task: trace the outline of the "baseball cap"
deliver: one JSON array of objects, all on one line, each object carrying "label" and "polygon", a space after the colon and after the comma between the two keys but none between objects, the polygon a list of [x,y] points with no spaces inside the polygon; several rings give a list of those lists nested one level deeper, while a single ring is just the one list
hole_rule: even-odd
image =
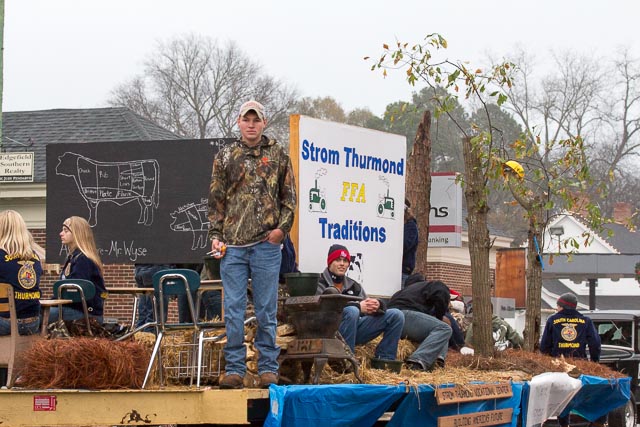
[{"label": "baseball cap", "polygon": [[240,108],[238,117],[243,117],[251,110],[255,111],[258,116],[261,120],[265,120],[264,106],[255,100],[251,100],[244,103]]}]

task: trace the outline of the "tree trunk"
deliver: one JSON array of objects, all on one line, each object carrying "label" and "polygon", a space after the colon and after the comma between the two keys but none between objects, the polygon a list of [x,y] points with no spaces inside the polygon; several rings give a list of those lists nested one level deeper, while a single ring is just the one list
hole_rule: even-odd
[{"label": "tree trunk", "polygon": [[426,110],[418,127],[412,151],[408,158],[407,163],[406,191],[407,197],[412,202],[412,210],[415,215],[420,236],[417,250],[415,271],[426,275],[427,269],[427,258],[429,227],[430,197],[431,189],[431,140],[430,136],[431,118],[431,112]]},{"label": "tree trunk", "polygon": [[477,355],[488,356],[492,355],[494,347],[491,326],[492,311],[491,298],[491,281],[489,263],[489,254],[491,245],[487,223],[488,211],[486,184],[482,166],[483,161],[480,147],[472,143],[470,138],[464,138],[463,143],[463,154],[465,166],[465,174],[464,191],[467,207],[468,236],[472,278],[473,314],[474,346]]},{"label": "tree trunk", "polygon": [[534,239],[537,239],[538,243],[542,244],[541,238],[544,226],[538,220],[544,213],[541,203],[533,204],[531,209],[536,211],[530,212],[528,235],[528,249],[527,258],[526,281],[527,285],[525,325],[524,332],[524,350],[533,351],[537,349],[539,345],[540,332],[541,326],[541,303],[542,281],[542,268],[541,264],[538,260],[538,254]]}]

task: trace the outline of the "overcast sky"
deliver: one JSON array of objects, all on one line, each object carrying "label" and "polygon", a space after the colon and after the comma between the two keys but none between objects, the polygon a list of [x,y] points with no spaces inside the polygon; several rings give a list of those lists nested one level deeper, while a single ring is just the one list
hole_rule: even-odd
[{"label": "overcast sky", "polygon": [[440,32],[449,42],[448,59],[470,60],[474,66],[490,53],[495,57],[513,52],[519,44],[543,60],[551,49],[566,49],[611,59],[618,47],[627,47],[635,57],[640,57],[638,34],[640,4],[639,0],[459,0],[455,1],[441,0],[324,0],[320,1],[292,0],[269,1],[201,0],[5,0],[4,59],[4,112],[58,108],[88,108],[105,106],[111,89],[142,71],[144,59],[153,51],[157,41],[190,33],[208,36],[221,41],[233,40],[247,54],[261,63],[270,75],[294,85],[303,96],[332,96],[347,110],[366,106],[377,115],[383,114],[386,104],[400,100],[409,100],[412,90],[399,72],[386,79],[370,70],[370,64],[362,59],[366,56],[380,56],[382,44],[396,41],[419,42],[429,33]]}]

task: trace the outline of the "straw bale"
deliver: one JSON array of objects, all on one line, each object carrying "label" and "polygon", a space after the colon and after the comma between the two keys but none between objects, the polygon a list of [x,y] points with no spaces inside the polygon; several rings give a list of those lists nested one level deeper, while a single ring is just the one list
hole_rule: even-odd
[{"label": "straw bale", "polygon": [[145,346],[135,342],[117,342],[100,338],[77,337],[70,339],[57,339],[37,341],[31,349],[23,353],[20,376],[20,386],[39,389],[54,388],[105,389],[136,388],[141,387],[150,355]]}]

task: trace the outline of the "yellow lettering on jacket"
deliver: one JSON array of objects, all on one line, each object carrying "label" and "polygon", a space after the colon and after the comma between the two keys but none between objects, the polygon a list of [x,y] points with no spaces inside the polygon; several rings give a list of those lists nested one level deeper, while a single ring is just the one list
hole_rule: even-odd
[{"label": "yellow lettering on jacket", "polygon": [[17,300],[29,300],[40,299],[41,297],[41,293],[40,291],[37,291],[33,292],[15,292],[13,297]]}]

